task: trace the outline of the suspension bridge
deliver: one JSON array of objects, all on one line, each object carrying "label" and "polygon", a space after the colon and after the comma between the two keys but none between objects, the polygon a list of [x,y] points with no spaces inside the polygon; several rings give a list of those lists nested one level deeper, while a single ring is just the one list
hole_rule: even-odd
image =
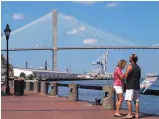
[{"label": "suspension bridge", "polygon": [[[55,10],[54,11],[49,13],[30,23],[12,32],[10,36],[9,45],[9,51],[21,51],[42,50],[52,50],[53,68],[55,71],[57,68],[57,51],[60,50],[73,50],[92,49],[159,49],[159,43],[153,44],[149,46],[139,45],[136,44],[123,38],[109,32],[104,31],[98,28],[95,28],[92,26],[75,18],[76,17],[66,15]],[[1,51],[6,51],[6,43],[5,36],[3,36],[1,42],[2,46]]]}]

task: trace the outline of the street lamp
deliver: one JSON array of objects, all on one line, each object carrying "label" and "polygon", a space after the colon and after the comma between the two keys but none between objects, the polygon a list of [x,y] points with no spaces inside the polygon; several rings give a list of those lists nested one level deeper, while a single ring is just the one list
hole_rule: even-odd
[{"label": "street lamp", "polygon": [[26,70],[28,67],[28,63],[26,61]]},{"label": "street lamp", "polygon": [[7,70],[6,75],[7,73],[7,79],[6,77],[7,81],[6,92],[6,95],[9,95],[10,93],[9,80],[9,66],[8,53],[8,44],[9,38],[11,31],[11,30],[8,24],[7,24],[5,29],[4,32],[6,37],[7,45]]}]

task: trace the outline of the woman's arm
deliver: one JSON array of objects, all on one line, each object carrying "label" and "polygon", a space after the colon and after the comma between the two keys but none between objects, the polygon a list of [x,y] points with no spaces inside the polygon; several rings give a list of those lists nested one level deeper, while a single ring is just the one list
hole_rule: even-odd
[{"label": "woman's arm", "polygon": [[119,69],[118,67],[116,72],[120,80],[124,79],[122,71],[120,68]]},{"label": "woman's arm", "polygon": [[122,81],[124,79],[124,75],[122,74],[118,74],[118,76]]}]

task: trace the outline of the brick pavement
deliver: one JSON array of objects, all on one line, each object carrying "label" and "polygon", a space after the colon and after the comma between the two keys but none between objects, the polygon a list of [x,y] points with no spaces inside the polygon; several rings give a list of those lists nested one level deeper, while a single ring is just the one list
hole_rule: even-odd
[{"label": "brick pavement", "polygon": [[[94,106],[87,102],[70,102],[67,98],[61,97],[54,97],[42,95],[31,91],[30,92],[26,91],[24,96],[2,96],[1,109],[1,115],[2,119],[121,119],[116,117],[113,117],[114,111],[115,110],[105,110],[101,107],[103,106]],[[141,114],[141,118],[146,119],[159,119],[159,116],[145,114]],[[124,110],[120,111],[124,114],[126,114],[126,111]]]}]

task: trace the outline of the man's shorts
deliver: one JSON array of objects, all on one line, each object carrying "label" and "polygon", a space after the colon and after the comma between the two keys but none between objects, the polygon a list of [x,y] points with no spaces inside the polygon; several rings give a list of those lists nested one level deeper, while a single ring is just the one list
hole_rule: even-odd
[{"label": "man's shorts", "polygon": [[118,95],[118,93],[123,93],[123,89],[122,86],[114,86],[115,91]]},{"label": "man's shorts", "polygon": [[125,96],[125,100],[128,101],[135,101],[136,102],[137,101],[138,103],[140,95],[140,90],[129,89],[127,90],[126,91]]}]

